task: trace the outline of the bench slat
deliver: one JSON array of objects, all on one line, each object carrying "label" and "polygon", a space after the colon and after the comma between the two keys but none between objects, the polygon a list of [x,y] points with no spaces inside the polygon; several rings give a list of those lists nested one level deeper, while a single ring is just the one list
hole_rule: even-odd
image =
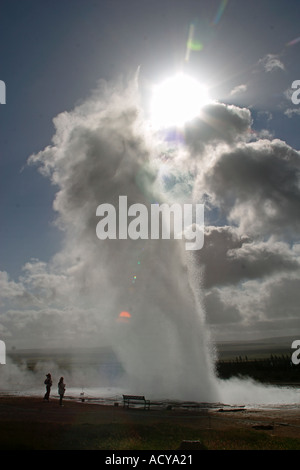
[{"label": "bench slat", "polygon": [[130,395],[123,395],[123,398],[126,399],[132,399],[141,400],[145,400],[145,397],[144,396]]}]

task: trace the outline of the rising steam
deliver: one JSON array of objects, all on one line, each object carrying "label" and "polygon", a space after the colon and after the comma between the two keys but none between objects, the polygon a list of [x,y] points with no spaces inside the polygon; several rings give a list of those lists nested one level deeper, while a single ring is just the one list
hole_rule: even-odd
[{"label": "rising steam", "polygon": [[[64,234],[63,247],[48,264],[32,259],[24,268],[24,276],[17,285],[5,284],[19,293],[13,297],[15,302],[26,297],[28,307],[22,312],[16,308],[7,314],[6,329],[13,320],[23,320],[23,334],[29,339],[39,337],[49,346],[65,347],[109,345],[116,352],[124,367],[124,387],[135,393],[144,393],[152,397],[216,402],[222,399],[221,386],[214,373],[215,356],[205,315],[203,287],[209,281],[213,287],[216,275],[222,278],[222,271],[210,271],[208,254],[211,245],[201,253],[187,255],[181,240],[99,240],[96,235],[96,209],[99,204],[108,203],[117,206],[120,195],[127,195],[128,204],[139,203],[147,205],[158,202],[206,202],[209,209],[215,204],[244,229],[246,225],[242,210],[248,201],[242,187],[238,205],[232,205],[232,192],[226,187],[223,166],[238,153],[246,155],[249,166],[254,171],[259,144],[248,143],[251,118],[248,110],[215,103],[207,106],[200,117],[187,126],[184,143],[152,133],[140,106],[138,85],[136,78],[127,87],[102,83],[89,98],[69,112],[63,112],[54,119],[55,132],[51,145],[29,159],[29,163],[38,165],[40,170],[57,189],[53,207],[57,215],[57,224]],[[71,377],[79,383],[97,385],[97,373],[93,370],[93,381],[89,383],[89,377]],[[240,250],[244,242],[239,232],[236,247]],[[218,230],[223,242],[228,226]],[[207,228],[209,237],[217,229]],[[261,148],[272,147],[271,143],[265,142]],[[225,386],[227,403],[231,395]],[[283,146],[273,144],[274,152]],[[120,312],[128,312],[120,320]]]}]

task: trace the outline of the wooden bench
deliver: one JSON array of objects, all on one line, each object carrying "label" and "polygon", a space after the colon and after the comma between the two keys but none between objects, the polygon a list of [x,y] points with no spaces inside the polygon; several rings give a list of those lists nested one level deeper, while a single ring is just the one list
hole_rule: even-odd
[{"label": "wooden bench", "polygon": [[132,395],[123,395],[123,404],[124,408],[127,404],[128,409],[129,407],[130,402],[136,402],[138,403],[142,401],[143,403],[144,401],[144,409],[150,409],[150,400],[146,400],[144,396]]}]

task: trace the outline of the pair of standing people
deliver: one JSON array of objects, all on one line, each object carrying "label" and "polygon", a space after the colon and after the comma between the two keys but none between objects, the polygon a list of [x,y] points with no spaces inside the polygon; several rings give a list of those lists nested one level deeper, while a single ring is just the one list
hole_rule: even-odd
[{"label": "pair of standing people", "polygon": [[[50,373],[48,373],[44,382],[44,383],[46,386],[46,392],[44,396],[44,400],[49,401],[50,393],[52,385],[52,378]],[[60,406],[62,406],[62,402],[64,395],[66,386],[64,382],[64,378],[62,377],[61,377],[58,383],[58,392],[60,399]]]}]

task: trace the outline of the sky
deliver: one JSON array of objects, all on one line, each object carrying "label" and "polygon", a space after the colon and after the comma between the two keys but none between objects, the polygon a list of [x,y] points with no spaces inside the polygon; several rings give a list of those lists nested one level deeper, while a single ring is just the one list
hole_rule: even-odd
[{"label": "sky", "polygon": [[[105,245],[96,238],[96,206],[102,202],[111,202],[126,192],[132,202],[155,200],[160,190],[168,201],[191,201],[205,204],[205,247],[192,254],[192,283],[209,329],[217,341],[299,335],[300,267],[299,219],[300,201],[299,167],[300,163],[299,106],[292,101],[292,83],[299,79],[300,29],[299,25],[300,5],[298,0],[223,1],[189,0],[108,0],[1,0],[0,78],[6,84],[6,103],[0,105],[0,206],[2,222],[0,228],[0,337],[9,347],[58,346],[77,344],[103,344],[110,336],[113,322],[121,311],[128,311],[134,317],[139,309],[144,311],[134,331],[149,329],[151,339],[158,333],[152,327],[153,320],[159,324],[163,309],[165,321],[186,322],[185,285],[185,266],[171,241],[162,246],[132,242],[129,249],[124,243]],[[165,139],[161,141],[149,129],[152,87],[182,71],[206,86],[212,100],[195,119],[187,123],[179,143]],[[182,306],[181,317],[172,313],[178,306]]]}]

